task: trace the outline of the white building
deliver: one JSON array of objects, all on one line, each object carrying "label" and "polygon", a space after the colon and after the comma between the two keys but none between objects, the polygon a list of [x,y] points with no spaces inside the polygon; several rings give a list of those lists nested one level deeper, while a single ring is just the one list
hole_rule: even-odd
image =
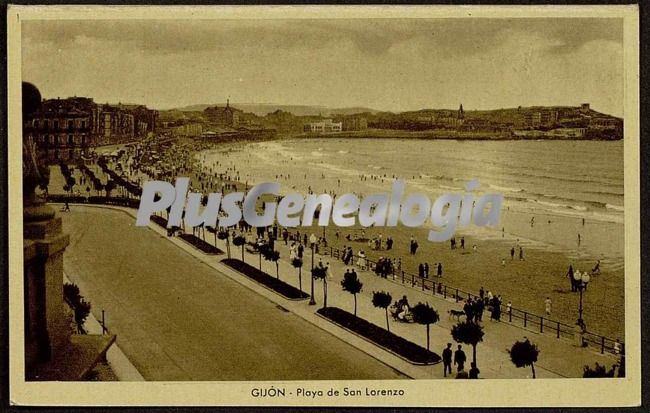
[{"label": "white building", "polygon": [[312,133],[320,133],[341,132],[343,128],[342,126],[342,122],[333,122],[332,119],[326,119],[320,122],[314,122],[304,125],[304,131]]}]

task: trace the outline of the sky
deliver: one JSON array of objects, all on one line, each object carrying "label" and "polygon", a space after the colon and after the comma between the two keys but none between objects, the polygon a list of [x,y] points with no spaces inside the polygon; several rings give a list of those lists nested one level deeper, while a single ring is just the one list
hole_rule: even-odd
[{"label": "sky", "polygon": [[395,112],[428,108],[457,108],[461,102],[466,110],[541,105],[576,105],[589,102],[593,109],[617,116],[623,116],[623,20],[612,18],[553,18],[519,19],[468,18],[427,19],[410,18],[360,19],[177,20],[30,20],[22,22],[22,79],[34,83],[45,97],[92,96],[96,102],[123,102],[145,104],[158,110],[194,104],[226,102],[319,105],[337,108],[360,106]]}]

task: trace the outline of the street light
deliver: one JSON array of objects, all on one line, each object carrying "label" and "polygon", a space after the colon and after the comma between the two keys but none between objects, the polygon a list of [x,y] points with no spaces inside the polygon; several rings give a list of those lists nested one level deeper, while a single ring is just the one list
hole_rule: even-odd
[{"label": "street light", "polygon": [[311,293],[310,298],[309,305],[315,305],[316,303],[314,297],[314,278],[313,274],[314,264],[314,252],[315,244],[317,240],[316,236],[312,233],[309,239],[310,243],[311,253],[311,268],[312,272],[311,281]]},{"label": "street light", "polygon": [[576,270],[573,276],[576,286],[580,294],[579,309],[579,316],[578,323],[584,323],[582,316],[583,312],[583,291],[586,291],[587,285],[590,281],[590,277],[589,273],[585,272],[580,273],[580,271]]}]

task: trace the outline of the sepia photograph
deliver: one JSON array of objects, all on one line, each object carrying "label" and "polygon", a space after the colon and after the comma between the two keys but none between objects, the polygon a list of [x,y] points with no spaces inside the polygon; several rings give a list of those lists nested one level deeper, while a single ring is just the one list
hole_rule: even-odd
[{"label": "sepia photograph", "polygon": [[13,6],[9,10],[10,339],[12,403],[22,405],[80,405],[515,406],[628,406],[640,403],[638,11],[633,6],[565,7],[272,7],[185,7]]}]

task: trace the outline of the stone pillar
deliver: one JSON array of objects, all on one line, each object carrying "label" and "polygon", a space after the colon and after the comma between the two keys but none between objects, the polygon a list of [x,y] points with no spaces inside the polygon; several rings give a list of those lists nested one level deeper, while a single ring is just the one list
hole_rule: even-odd
[{"label": "stone pillar", "polygon": [[54,355],[68,344],[71,333],[70,320],[65,316],[63,297],[63,253],[69,242],[69,236],[62,233],[61,217],[57,217],[53,209],[42,202],[38,201],[33,193],[25,199],[23,218],[24,224],[24,268],[25,310],[25,355],[27,376],[35,364],[50,361]]}]

